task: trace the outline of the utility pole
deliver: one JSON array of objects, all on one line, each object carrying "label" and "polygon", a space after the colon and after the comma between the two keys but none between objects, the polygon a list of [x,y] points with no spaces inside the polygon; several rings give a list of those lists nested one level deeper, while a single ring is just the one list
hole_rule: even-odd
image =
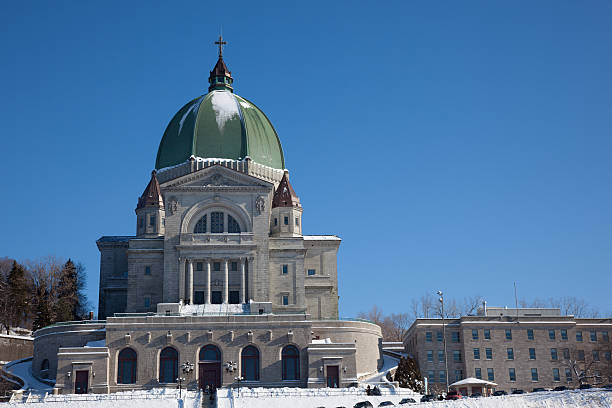
[{"label": "utility pole", "polygon": [[444,305],[443,292],[438,290],[437,294],[440,296],[439,301],[441,304],[441,315],[442,319],[443,337],[444,358],[445,364],[445,372],[446,390],[447,395],[449,391],[448,368],[448,359],[446,342],[445,327]]}]

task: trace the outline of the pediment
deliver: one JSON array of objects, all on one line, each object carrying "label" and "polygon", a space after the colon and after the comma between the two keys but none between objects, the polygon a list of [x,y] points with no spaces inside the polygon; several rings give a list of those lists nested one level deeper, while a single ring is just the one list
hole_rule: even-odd
[{"label": "pediment", "polygon": [[212,188],[213,189],[258,187],[258,188],[274,186],[267,182],[232,169],[218,165],[214,165],[172,180],[162,184],[162,189],[175,188],[197,189],[195,190]]}]

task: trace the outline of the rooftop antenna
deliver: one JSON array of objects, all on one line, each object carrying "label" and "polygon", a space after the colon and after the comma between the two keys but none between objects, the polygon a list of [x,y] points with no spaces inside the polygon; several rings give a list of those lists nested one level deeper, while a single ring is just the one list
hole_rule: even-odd
[{"label": "rooftop antenna", "polygon": [[514,284],[515,306],[516,314],[516,320],[518,324],[519,317],[518,300],[517,294],[517,290],[516,281],[515,280]]}]

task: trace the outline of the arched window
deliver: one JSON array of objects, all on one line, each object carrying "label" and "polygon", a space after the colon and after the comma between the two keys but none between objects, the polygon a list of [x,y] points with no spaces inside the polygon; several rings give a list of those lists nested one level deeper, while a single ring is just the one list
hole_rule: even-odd
[{"label": "arched window", "polygon": [[207,345],[200,350],[199,356],[199,360],[202,361],[213,362],[217,362],[221,360],[221,354],[219,350],[216,346],[212,345]]},{"label": "arched window", "polygon": [[241,357],[241,368],[242,372],[241,374],[244,379],[248,381],[259,381],[259,351],[253,346],[247,346],[242,350]]},{"label": "arched window", "polygon": [[282,359],[282,380],[299,380],[300,376],[299,369],[299,351],[296,347],[292,345],[288,345],[282,349],[281,357]]},{"label": "arched window", "polygon": [[41,364],[40,375],[41,378],[47,379],[49,375],[49,361],[48,359],[44,359]]},{"label": "arched window", "polygon": [[175,383],[178,377],[178,353],[175,349],[171,347],[167,347],[160,352],[160,358],[159,383]]},{"label": "arched window", "polygon": [[216,211],[210,213],[211,217],[211,233],[223,233],[224,231],[224,213],[222,212]]},{"label": "arched window", "polygon": [[194,229],[194,233],[206,233],[207,229],[207,215],[202,216],[200,219],[196,224]]},{"label": "arched window", "polygon": [[228,214],[228,232],[231,233],[240,233],[240,227],[238,223],[232,216]]},{"label": "arched window", "polygon": [[130,348],[126,348],[121,351],[118,356],[117,384],[133,384],[136,382],[137,360],[137,356],[135,351]]}]

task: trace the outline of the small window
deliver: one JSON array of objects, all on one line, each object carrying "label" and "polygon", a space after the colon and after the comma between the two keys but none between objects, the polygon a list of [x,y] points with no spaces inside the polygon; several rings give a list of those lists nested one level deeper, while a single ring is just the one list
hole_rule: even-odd
[{"label": "small window", "polygon": [[551,355],[551,360],[558,360],[558,355],[557,350],[556,348],[552,348],[550,349]]},{"label": "small window", "polygon": [[488,380],[490,381],[494,381],[494,369],[492,368],[487,368],[487,372]]},{"label": "small window", "polygon": [[442,342],[443,340],[443,335],[442,331],[437,331],[436,336],[437,336],[437,340],[438,342]]},{"label": "small window", "polygon": [[590,341],[592,342],[596,342],[597,340],[597,336],[596,331],[592,330],[591,332],[590,330]]},{"label": "small window", "polygon": [[283,264],[282,267],[282,274],[284,275],[288,274],[288,266],[287,264]]},{"label": "small window", "polygon": [[533,329],[527,329],[527,336],[528,340],[534,340],[534,333]]},{"label": "small window", "polygon": [[429,371],[427,372],[428,382],[431,383],[435,382],[434,373],[434,371]]},{"label": "small window", "polygon": [[532,381],[538,381],[538,373],[537,368],[533,368],[531,369]]},{"label": "small window", "polygon": [[453,361],[456,362],[461,362],[461,352],[458,350],[454,350],[453,353]]},{"label": "small window", "polygon": [[549,330],[549,339],[551,340],[555,340],[556,336],[555,334],[555,330],[554,329],[550,329],[552,330]]},{"label": "small window", "polygon": [[438,362],[444,362],[444,351],[442,350],[438,350]]},{"label": "small window", "polygon": [[431,342],[432,340],[432,332],[426,332],[425,334],[426,340],[427,342]]},{"label": "small window", "polygon": [[477,329],[473,329],[472,332],[472,339],[474,340],[478,340],[479,336],[478,331]]},{"label": "small window", "polygon": [[140,229],[141,227],[141,230],[144,226],[144,219],[141,215],[139,218],[138,216],[138,223]]},{"label": "small window", "polygon": [[512,333],[511,329],[506,329],[505,332],[505,336],[506,340],[512,340]]},{"label": "small window", "polygon": [[196,262],[196,271],[203,271],[203,263],[201,262]]},{"label": "small window", "polygon": [[565,369],[565,373],[566,381],[569,383],[573,382],[572,381],[572,374],[571,369],[567,368]]},{"label": "small window", "polygon": [[463,373],[461,369],[457,369],[456,371],[455,369],[455,381],[459,381],[463,379]]},{"label": "small window", "polygon": [[602,336],[602,341],[607,342],[609,342],[609,338],[608,331],[603,331],[601,332]]},{"label": "small window", "polygon": [[223,233],[224,231],[224,213],[222,212],[211,212],[211,233]]},{"label": "small window", "polygon": [[597,361],[596,362],[600,361],[600,357],[599,352],[598,350],[594,350],[593,349],[592,354],[593,361]]},{"label": "small window", "polygon": [[609,351],[605,351],[604,356],[605,356],[605,360],[607,361],[611,361],[612,359],[612,353]]},{"label": "small window", "polygon": [[240,227],[237,221],[230,215],[228,215],[228,233],[239,233],[241,232]]},{"label": "small window", "polygon": [[492,360],[492,349],[490,348],[486,348],[485,351],[486,359],[488,360]]},{"label": "small window", "polygon": [[153,227],[154,226],[156,225],[156,217],[155,215],[151,215],[149,221],[150,219],[150,223],[149,225]]},{"label": "small window", "polygon": [[507,356],[508,360],[514,360],[514,355],[513,348],[507,348]]},{"label": "small window", "polygon": [[144,299],[144,307],[146,308],[150,308],[151,302],[150,298],[149,296],[145,296]]},{"label": "small window", "polygon": [[568,348],[564,348],[563,351],[563,356],[564,360],[569,360],[570,358],[570,353]]},{"label": "small window", "polygon": [[237,271],[238,269],[238,263],[236,262],[231,262],[231,271]]},{"label": "small window", "polygon": [[215,271],[219,271],[221,270],[221,266],[220,262],[213,262],[213,270]]},{"label": "small window", "polygon": [[480,360],[480,349],[478,348],[474,348],[473,350],[474,360]]},{"label": "small window", "polygon": [[509,368],[509,381],[516,381],[516,379],[515,368]]},{"label": "small window", "polygon": [[145,270],[144,274],[147,275],[151,275],[151,267],[149,266],[145,266]]},{"label": "small window", "polygon": [[531,360],[535,360],[536,358],[536,349],[534,348],[529,348],[529,359]]},{"label": "small window", "polygon": [[560,381],[560,373],[558,368],[554,368],[552,369],[553,373],[553,381],[558,382]]},{"label": "small window", "polygon": [[282,295],[282,305],[289,305],[289,295]]},{"label": "small window", "polygon": [[440,370],[439,373],[439,382],[441,383],[445,383],[446,381],[446,372],[442,370]]},{"label": "small window", "polygon": [[309,277],[310,276],[314,276],[316,274],[316,270],[314,269],[308,269],[307,273]]},{"label": "small window", "polygon": [[295,219],[295,226],[298,226],[299,228],[299,219],[297,216]]},{"label": "small window", "polygon": [[577,331],[576,334],[576,341],[578,342],[582,342],[583,340],[582,331]]},{"label": "small window", "polygon": [[460,333],[458,332],[452,332],[451,336],[452,334],[451,341],[454,343],[459,343],[460,341]]},{"label": "small window", "polygon": [[433,351],[431,350],[427,350],[427,361],[429,362],[433,362]]},{"label": "small window", "polygon": [[484,339],[489,340],[491,339],[490,329],[484,329]]},{"label": "small window", "polygon": [[482,379],[482,377],[481,368],[475,368],[475,377],[478,379]]},{"label": "small window", "polygon": [[567,330],[565,329],[561,329],[563,330],[560,330],[561,335],[561,339],[564,340],[568,340]]},{"label": "small window", "polygon": [[289,218],[290,217],[286,216],[284,218],[284,225],[289,225]]},{"label": "small window", "polygon": [[200,218],[200,219],[196,224],[194,228],[194,233],[206,233],[207,229],[207,217],[205,214],[204,216]]},{"label": "small window", "polygon": [[274,226],[278,226],[278,219],[276,218],[274,218]]}]

